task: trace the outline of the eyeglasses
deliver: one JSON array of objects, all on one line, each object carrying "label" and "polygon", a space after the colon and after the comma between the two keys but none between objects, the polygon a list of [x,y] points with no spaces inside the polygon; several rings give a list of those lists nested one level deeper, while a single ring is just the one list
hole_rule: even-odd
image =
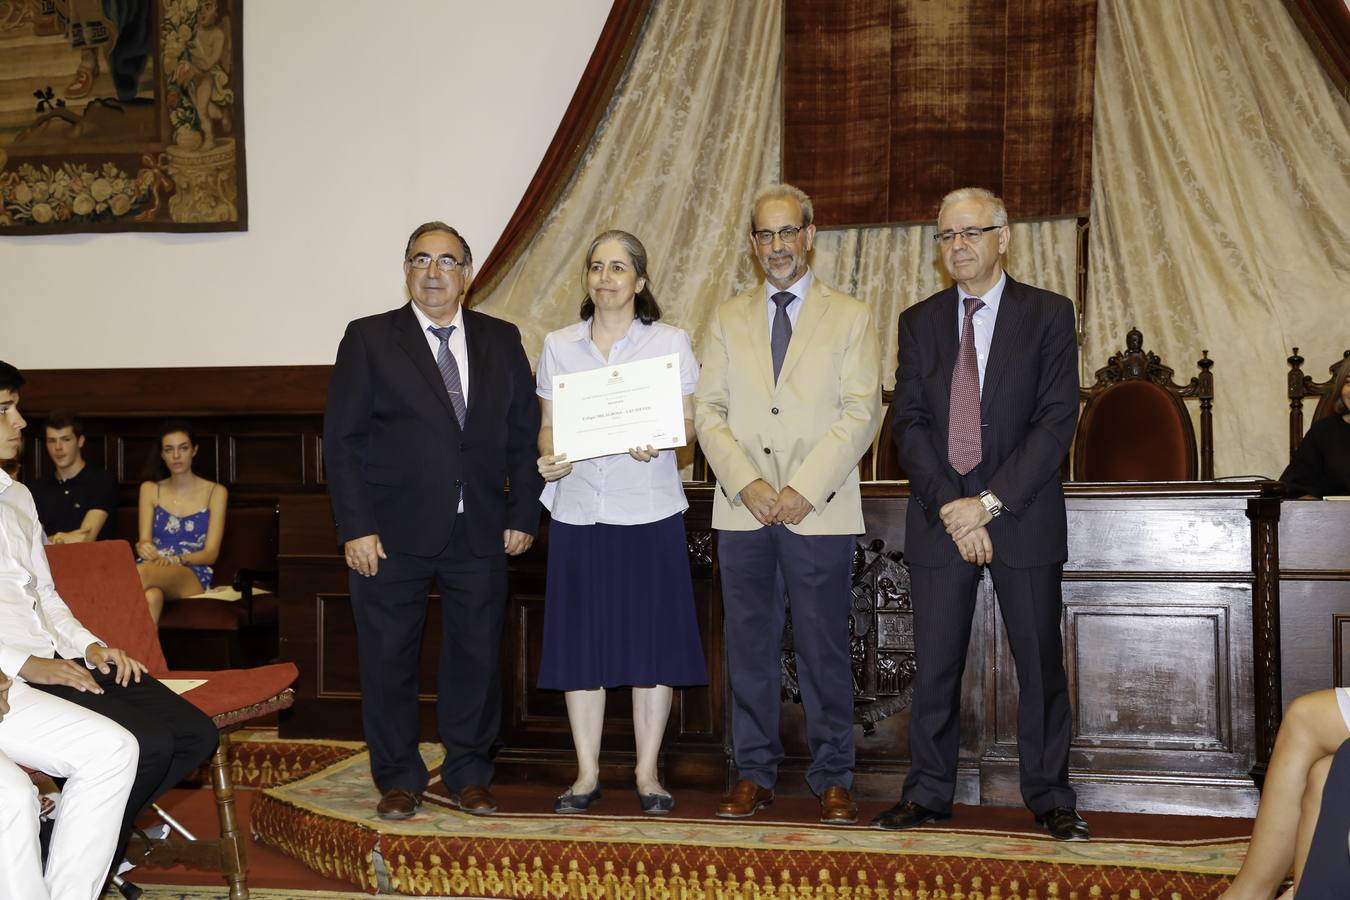
[{"label": "eyeglasses", "polygon": [[935,233],[932,239],[937,243],[945,245],[952,243],[958,235],[968,244],[978,244],[985,233],[1003,227],[999,224],[983,227],[972,227],[957,231],[946,231]]},{"label": "eyeglasses", "polygon": [[428,269],[434,262],[441,271],[448,272],[466,265],[449,254],[443,254],[437,257],[433,257],[426,253],[416,253],[406,261],[415,269]]},{"label": "eyeglasses", "polygon": [[757,243],[764,246],[771,245],[776,235],[785,244],[794,241],[804,229],[800,226],[786,226],[776,231],[766,230],[755,230],[750,232]]}]

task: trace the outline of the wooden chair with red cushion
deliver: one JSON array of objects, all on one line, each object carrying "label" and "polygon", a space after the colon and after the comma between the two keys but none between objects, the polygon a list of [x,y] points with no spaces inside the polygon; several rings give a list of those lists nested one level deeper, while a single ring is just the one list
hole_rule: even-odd
[{"label": "wooden chair with red cushion", "polygon": [[1289,428],[1291,461],[1304,435],[1304,399],[1310,397],[1318,398],[1312,417],[1314,423],[1332,414],[1336,398],[1333,389],[1339,368],[1343,364],[1350,365],[1350,349],[1345,350],[1343,356],[1328,367],[1329,377],[1325,382],[1317,382],[1309,375],[1305,375],[1301,367],[1305,361],[1299,353],[1299,348],[1293,347],[1293,354],[1287,359],[1290,370],[1288,377],[1288,396],[1290,401]]},{"label": "wooden chair with red cushion", "polygon": [[[1206,350],[1197,364],[1200,372],[1185,385],[1173,383],[1173,369],[1164,365],[1154,353],[1142,350],[1142,333],[1134,327],[1127,334],[1126,349],[1110,357],[1106,366],[1097,371],[1094,385],[1080,389],[1080,399],[1084,404],[1074,439],[1072,480],[1081,482],[1174,481],[1213,480],[1212,402],[1214,397],[1212,363]],[[1198,399],[1200,410],[1200,438],[1198,450],[1195,433],[1185,399]]]},{"label": "wooden chair with red cushion", "polygon": [[211,778],[220,826],[219,840],[144,840],[134,837],[127,854],[139,864],[153,866],[184,865],[221,871],[229,886],[229,900],[247,900],[245,840],[236,823],[229,755],[229,733],[249,721],[289,707],[295,698],[291,685],[299,675],[294,663],[281,663],[254,668],[207,671],[171,671],[166,664],[145,600],[130,545],[122,540],[48,546],[47,554],[57,591],[84,626],[110,646],[119,647],[146,664],[151,674],[160,679],[205,679],[205,683],[182,695],[214,720],[220,731],[220,744],[211,761]]},{"label": "wooden chair with red cushion", "polygon": [[908,480],[899,460],[898,453],[891,433],[895,414],[894,391],[883,391],[883,406],[885,410],[878,436],[874,444],[874,452],[875,466],[873,474],[876,481],[903,481]]}]

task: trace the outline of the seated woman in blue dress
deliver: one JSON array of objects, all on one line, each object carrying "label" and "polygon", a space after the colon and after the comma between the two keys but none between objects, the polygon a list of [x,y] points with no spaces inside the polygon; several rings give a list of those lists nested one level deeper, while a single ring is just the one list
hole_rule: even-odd
[{"label": "seated woman in blue dress", "polygon": [[1312,424],[1280,479],[1286,495],[1292,497],[1317,497],[1350,495],[1350,358],[1341,362],[1332,386],[1332,394],[1335,398],[1331,414]]},{"label": "seated woman in blue dress", "polygon": [[218,556],[225,524],[227,491],[224,486],[196,475],[191,468],[199,447],[190,425],[183,420],[173,419],[164,423],[159,430],[159,452],[154,474],[141,484],[139,496],[138,568],[152,619],[158,623],[165,601],[199,594],[211,587],[212,567]]},{"label": "seated woman in blue dress", "polygon": [[552,376],[674,354],[678,356],[686,441],[693,438],[692,397],[700,372],[686,331],[657,321],[661,314],[651,289],[645,247],[629,233],[609,230],[592,242],[584,264],[587,293],[580,310],[581,321],[546,336],[538,368],[537,387],[542,413],[538,467],[547,484],[541,500],[550,511],[544,637],[538,687],[564,691],[578,765],[576,780],[555,802],[555,813],[583,813],[599,798],[599,755],[607,688],[631,686],[636,752],[636,789],[643,812],[661,815],[673,809],[674,800],[658,779],[657,760],[676,686],[706,685],[707,673],[698,629],[683,518],[687,504],[673,450],[633,447],[627,453],[573,462],[554,452]]}]

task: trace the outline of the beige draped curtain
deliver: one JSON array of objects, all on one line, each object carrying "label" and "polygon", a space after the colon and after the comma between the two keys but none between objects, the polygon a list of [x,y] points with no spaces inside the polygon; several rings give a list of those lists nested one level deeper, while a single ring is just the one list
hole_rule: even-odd
[{"label": "beige draped curtain", "polygon": [[1150,347],[1181,375],[1191,374],[1203,348],[1214,358],[1216,475],[1279,474],[1288,460],[1285,359],[1296,344],[1320,378],[1350,341],[1350,112],[1283,6],[1274,0],[1215,0],[1203,3],[1176,3],[1165,0],[1100,0],[1085,357],[1101,364],[1136,324]]},{"label": "beige draped curtain", "polygon": [[[1216,359],[1217,474],[1278,473],[1284,461],[1283,359],[1297,343],[1314,369],[1350,342],[1347,320],[1350,245],[1342,215],[1350,206],[1346,159],[1350,142],[1345,101],[1337,96],[1280,4],[1234,0],[1182,5],[1158,0],[1102,0],[1099,16],[1093,199],[1088,298],[1076,298],[1077,224],[1072,218],[1016,224],[1007,264],[1014,277],[1068,295],[1084,307],[1086,331],[1081,368],[1085,379],[1119,348],[1132,324],[1184,381],[1203,347]],[[748,204],[758,186],[777,179],[781,162],[782,5],[774,2],[707,3],[696,0],[655,0],[635,54],[585,157],[533,241],[483,299],[480,308],[519,324],[533,359],[546,333],[575,321],[582,296],[582,256],[594,235],[613,227],[632,231],[648,246],[655,292],[668,320],[693,334],[696,353],[713,307],[758,278],[748,246]],[[898,313],[944,285],[928,226],[833,230],[819,233],[812,263],[820,278],[867,301],[882,327],[884,383],[893,382]]]}]

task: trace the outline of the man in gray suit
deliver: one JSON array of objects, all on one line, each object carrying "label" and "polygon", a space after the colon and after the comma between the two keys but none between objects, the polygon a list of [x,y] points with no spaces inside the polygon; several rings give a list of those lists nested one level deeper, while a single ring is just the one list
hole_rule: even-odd
[{"label": "man in gray suit", "polygon": [[894,831],[949,817],[955,790],[959,740],[959,698],[977,590],[984,566],[990,568],[1014,658],[1019,686],[1018,739],[1022,795],[1038,821],[1058,840],[1088,840],[1090,830],[1077,813],[1068,775],[1071,716],[1060,634],[1062,567],[1067,555],[1066,514],[1059,469],[1072,440],[1078,413],[1077,350],[1072,303],[1066,297],[1020,283],[1005,274],[1001,261],[1011,237],[1003,202],[986,189],[962,188],[943,198],[936,237],[945,268],[957,283],[908,309],[900,317],[893,438],[911,486],[904,551],[911,572],[917,664],[910,727],[911,765],[900,804],[874,818],[873,826]]}]

